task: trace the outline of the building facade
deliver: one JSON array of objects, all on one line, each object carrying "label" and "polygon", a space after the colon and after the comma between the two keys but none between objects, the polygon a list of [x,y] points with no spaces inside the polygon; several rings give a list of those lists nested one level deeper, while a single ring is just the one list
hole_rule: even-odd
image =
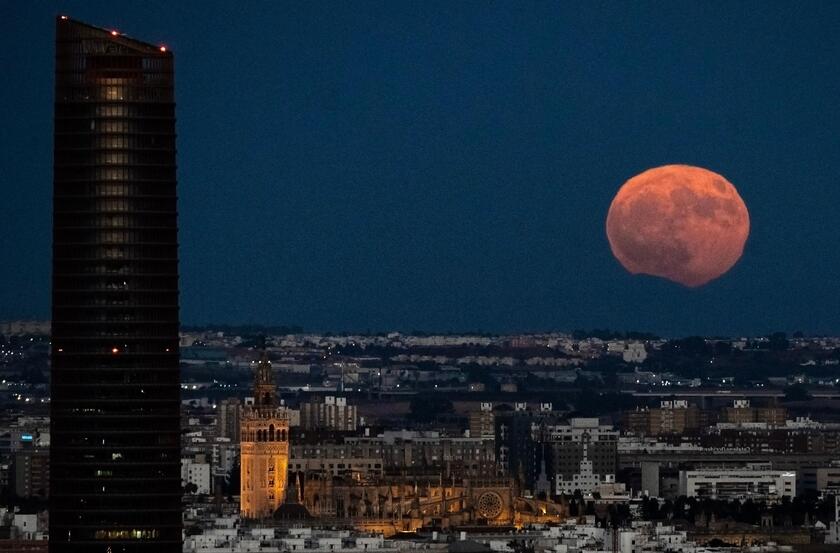
[{"label": "building facade", "polygon": [[291,446],[290,467],[298,471],[305,470],[348,477],[365,476],[372,474],[411,472],[427,470],[439,471],[443,469],[465,476],[495,477],[501,472],[495,460],[495,450],[493,439],[441,437],[438,432],[389,431],[374,437],[346,437],[342,443],[295,444]]},{"label": "building facade", "polygon": [[191,493],[207,495],[211,493],[211,467],[210,463],[204,462],[196,462],[196,460],[188,458],[184,458],[181,462],[181,473],[182,485],[186,486],[191,485],[195,487]]},{"label": "building facade", "polygon": [[238,443],[240,440],[240,413],[241,407],[239,398],[228,398],[221,401],[219,405],[217,419],[218,436],[228,438],[233,442]]},{"label": "building facade", "polygon": [[180,428],[178,262],[173,55],[165,49],[61,16],[56,20],[53,253],[51,367],[50,552],[181,552],[182,538],[180,467]]},{"label": "building facade", "polygon": [[785,425],[787,417],[787,410],[783,407],[774,406],[764,407],[755,407],[751,406],[749,400],[743,399],[738,400],[734,400],[732,406],[724,408],[722,412],[722,422],[731,424],[760,423],[773,427]]},{"label": "building facade", "polygon": [[572,483],[582,478],[602,480],[616,473],[618,432],[610,426],[600,424],[597,418],[573,418],[566,424],[547,426],[542,429],[549,459],[550,475],[559,482]]},{"label": "building facade", "polygon": [[25,498],[34,497],[45,498],[49,496],[49,451],[41,449],[27,449],[17,452],[14,456],[14,488],[16,496]]},{"label": "building facade", "polygon": [[472,526],[509,528],[533,522],[555,522],[568,515],[566,506],[522,497],[514,480],[510,478],[464,478],[439,473],[435,474],[403,476],[395,475],[361,481],[319,474],[297,475],[302,503],[309,515],[316,518],[323,525],[352,525],[357,531],[380,532],[388,536],[403,532],[413,532],[422,527],[450,528]]},{"label": "building facade", "polygon": [[327,396],[316,401],[305,402],[300,405],[300,424],[303,430],[320,430],[327,429],[337,431],[345,431],[349,432],[356,431],[358,423],[356,406],[348,404],[346,397]]},{"label": "building facade", "polygon": [[253,401],[247,400],[242,412],[240,435],[241,439],[240,508],[242,517],[248,519],[266,519],[272,517],[285,498],[286,491],[289,456],[289,421],[285,410],[277,404],[271,364],[264,352],[262,358],[257,365],[256,370]]},{"label": "building facade", "polygon": [[471,411],[468,416],[470,437],[495,439],[495,416],[493,412],[491,403],[482,403],[479,411]]},{"label": "building facade", "polygon": [[792,500],[796,495],[796,472],[771,470],[769,466],[760,465],[740,468],[707,468],[694,470],[680,471],[679,476],[680,480],[679,484],[680,494],[685,496],[727,500],[743,500],[747,499],[771,501],[787,497]]},{"label": "building facade", "polygon": [[542,429],[548,426],[557,424],[562,418],[561,414],[552,410],[551,404],[540,404],[531,408],[527,403],[515,403],[514,410],[494,412],[496,458],[501,470],[513,475],[526,490],[532,490],[542,472],[542,465],[549,462],[547,449],[542,442]]},{"label": "building facade", "polygon": [[637,435],[648,435],[652,436],[669,435],[681,435],[688,432],[697,432],[714,422],[713,413],[701,409],[695,405],[691,405],[685,400],[662,400],[659,408],[646,408],[623,412],[622,423],[624,430]]}]

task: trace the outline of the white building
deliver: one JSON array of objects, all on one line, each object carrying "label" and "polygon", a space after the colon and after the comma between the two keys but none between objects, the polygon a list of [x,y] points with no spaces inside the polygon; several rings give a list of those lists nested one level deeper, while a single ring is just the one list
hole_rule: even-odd
[{"label": "white building", "polygon": [[183,551],[189,553],[238,553],[276,551],[318,553],[396,553],[400,550],[397,542],[384,539],[382,535],[356,535],[344,530],[329,530],[321,529],[314,531],[310,528],[290,528],[286,535],[278,535],[273,528],[250,527],[241,529],[212,527],[205,529],[202,534],[187,537],[184,543]]},{"label": "white building", "polygon": [[211,465],[208,463],[202,463],[196,462],[192,459],[188,458],[182,458],[181,463],[181,474],[182,486],[188,484],[193,484],[197,487],[196,494],[211,494]]},{"label": "white building", "polygon": [[689,497],[705,497],[729,500],[750,498],[754,499],[773,500],[785,497],[793,498],[796,494],[796,473],[792,471],[772,471],[765,465],[757,465],[741,468],[707,468],[680,472],[679,493]]},{"label": "white building", "polygon": [[647,358],[647,352],[644,344],[640,342],[632,342],[627,344],[622,354],[623,361],[627,363],[643,363]]},{"label": "white building", "polygon": [[38,514],[27,514],[15,513],[13,516],[12,526],[16,529],[16,536],[22,539],[29,540],[36,539],[37,536]]},{"label": "white building", "polygon": [[571,475],[570,479],[564,480],[562,474],[556,475],[556,480],[555,493],[558,495],[562,494],[571,495],[577,490],[584,494],[588,494],[594,492],[601,481],[600,475],[593,473],[592,462],[587,460],[580,461],[580,468],[578,473]]},{"label": "white building", "polygon": [[549,470],[555,482],[555,492],[568,494],[578,490],[587,495],[597,491],[600,484],[614,480],[613,476],[615,472],[618,432],[608,425],[601,425],[598,418],[573,418],[566,424],[540,426],[532,423],[532,436],[542,435],[551,450],[551,455],[554,460]]},{"label": "white building", "polygon": [[[606,441],[617,442],[618,438],[619,432],[610,425],[601,425],[598,418],[571,418],[568,424],[563,424],[549,425],[544,427],[546,431],[548,439],[558,441],[589,441],[593,442]],[[540,411],[551,411],[553,407],[551,403],[540,404]],[[541,430],[541,425],[533,424],[532,431]]]}]

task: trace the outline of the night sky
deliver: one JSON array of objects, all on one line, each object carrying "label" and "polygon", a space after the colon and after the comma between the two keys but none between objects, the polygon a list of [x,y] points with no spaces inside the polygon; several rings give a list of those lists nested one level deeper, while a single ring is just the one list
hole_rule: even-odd
[{"label": "night sky", "polygon": [[[54,17],[59,13],[171,48],[176,58],[182,322],[299,324],[308,330],[518,331],[604,327],[655,331],[664,334],[757,335],[777,330],[840,334],[840,3],[834,2],[282,2],[215,3],[210,2],[3,2],[0,6],[0,61],[5,83],[0,89],[0,318],[49,318],[51,225]],[[628,274],[612,256],[603,228],[607,209],[620,184],[646,168],[673,163],[700,165],[722,174],[736,186],[751,212],[751,232],[743,258],[728,274],[702,288],[688,289],[664,280]]]}]

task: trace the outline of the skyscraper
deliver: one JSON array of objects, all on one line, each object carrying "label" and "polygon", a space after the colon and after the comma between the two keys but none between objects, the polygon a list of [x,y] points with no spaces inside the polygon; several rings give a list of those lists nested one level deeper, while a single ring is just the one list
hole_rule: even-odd
[{"label": "skyscraper", "polygon": [[272,516],[285,499],[287,481],[289,450],[289,421],[286,411],[277,405],[276,390],[273,380],[271,363],[264,351],[262,357],[256,368],[253,404],[246,404],[242,412],[240,437],[241,441],[240,505],[241,517],[249,519],[264,519]]},{"label": "skyscraper", "polygon": [[56,76],[55,103],[51,416],[50,552],[180,552],[182,536],[179,437],[179,352],[178,273],[173,56],[165,49],[60,16],[56,23]]}]

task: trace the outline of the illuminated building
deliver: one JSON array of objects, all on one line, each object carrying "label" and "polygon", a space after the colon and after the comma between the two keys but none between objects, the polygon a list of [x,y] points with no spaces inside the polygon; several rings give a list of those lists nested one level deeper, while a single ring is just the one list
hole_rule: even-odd
[{"label": "illuminated building", "polygon": [[515,481],[508,477],[467,478],[443,471],[436,474],[371,475],[360,480],[335,475],[327,470],[316,470],[293,473],[300,494],[301,512],[304,516],[295,519],[286,516],[282,509],[275,514],[274,521],[279,525],[305,523],[300,519],[311,518],[305,524],[313,525],[312,518],[321,526],[351,526],[358,531],[381,533],[388,537],[403,532],[412,532],[426,526],[444,529],[474,527],[503,529],[507,531],[525,524],[557,522],[568,516],[567,505],[521,495]]},{"label": "illuminated building", "polygon": [[50,549],[53,553],[180,552],[182,540],[180,441],[178,267],[173,56],[163,48],[60,16],[56,22],[56,56],[51,374]]},{"label": "illuminated building", "polygon": [[272,517],[285,498],[289,455],[289,420],[285,409],[277,405],[275,388],[270,362],[265,351],[256,368],[253,401],[246,401],[241,417],[240,437],[241,441],[240,505],[241,517],[248,519],[266,519]]}]

